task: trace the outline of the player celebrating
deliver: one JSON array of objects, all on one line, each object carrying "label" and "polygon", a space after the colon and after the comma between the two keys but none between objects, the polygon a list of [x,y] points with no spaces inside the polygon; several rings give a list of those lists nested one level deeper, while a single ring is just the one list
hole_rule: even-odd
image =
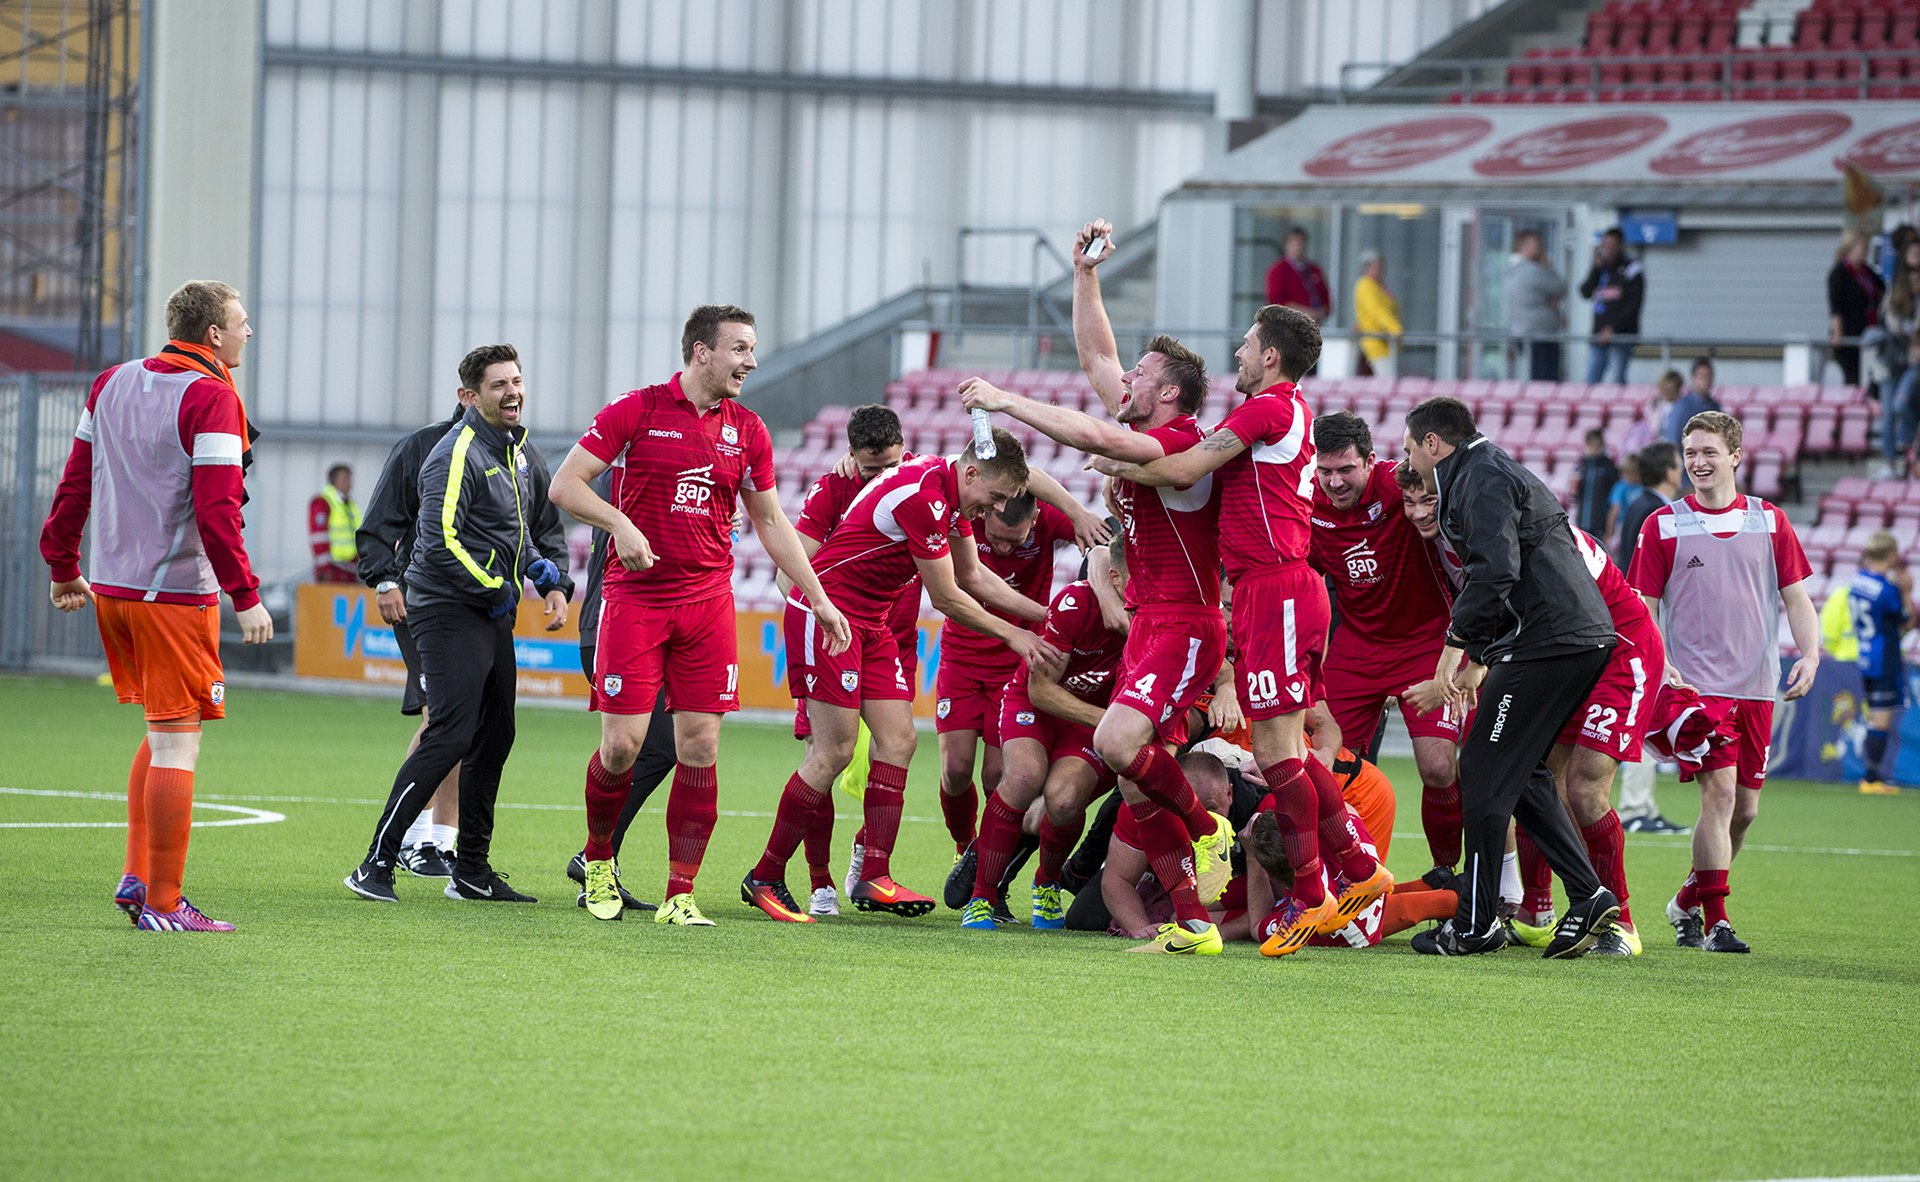
[{"label": "player celebrating", "polygon": [[[977,930],[996,930],[993,914],[999,883],[1021,834],[1022,817],[1043,793],[1047,804],[1039,822],[1039,849],[1033,896],[1033,927],[1052,930],[1064,926],[1059,874],[1082,831],[1087,803],[1114,784],[1114,777],[1095,749],[1094,733],[1111,698],[1127,635],[1108,628],[1089,581],[1081,580],[1064,587],[1051,603],[1042,637],[1066,655],[1066,665],[1019,668],[1004,686],[999,727],[1006,767],[998,788],[989,795],[972,885],[961,927]],[[1124,538],[1115,538],[1109,547],[1111,584],[1124,596],[1128,572]]]},{"label": "player celebrating", "polygon": [[[601,411],[554,477],[552,499],[574,517],[611,535],[615,561],[606,564],[590,706],[602,714],[602,740],[587,764],[586,910],[596,919],[617,920],[624,915],[610,842],[631,785],[628,774],[643,742],[662,681],[674,716],[677,761],[667,808],[669,883],[654,922],[712,927],[693,902],[692,887],[717,817],[717,746],[722,714],[738,709],[737,640],[731,582],[731,526],[740,502],[775,564],[814,598],[824,646],[837,653],[847,647],[847,623],[821,589],[795,532],[778,503],[769,436],[760,418],[737,402],[745,379],[756,367],[754,317],[742,308],[704,304],[687,317],[681,340],[685,369],[661,384],[620,396]],[[612,504],[593,493],[587,482],[616,466]]]},{"label": "player celebrating", "polygon": [[[1174,900],[1176,922],[1164,925],[1153,946],[1164,952],[1218,954],[1222,940],[1205,907],[1226,885],[1232,834],[1226,819],[1206,810],[1166,746],[1184,739],[1186,709],[1211,684],[1225,653],[1225,629],[1219,613],[1219,501],[1214,480],[1209,474],[1175,488],[1154,488],[1127,478],[1114,481],[1111,493],[1124,525],[1130,578],[1127,605],[1135,611],[1115,695],[1095,732],[1096,751],[1123,779],[1122,788],[1151,844],[1166,831],[1152,820],[1165,807],[1183,821],[1192,849],[1158,844],[1148,852],[1156,874]],[[1066,408],[1014,396],[976,377],[961,387],[964,407],[1006,412],[1066,446],[1128,464],[1144,464],[1196,447],[1201,434],[1192,416],[1208,390],[1204,364],[1198,355],[1164,333],[1150,341],[1135,367],[1123,373],[1093,267],[1111,253],[1111,225],[1097,220],[1082,229],[1075,248],[1074,327],[1082,368],[1119,427]],[[1090,260],[1086,248],[1096,236],[1108,239],[1106,247]]]},{"label": "player celebrating", "polygon": [[[1407,520],[1396,475],[1405,465],[1376,464],[1370,426],[1356,415],[1343,411],[1313,419],[1317,484],[1313,501],[1310,564],[1331,579],[1341,626],[1329,644],[1325,672],[1326,698],[1348,747],[1369,751],[1386,702],[1430,674],[1444,645],[1449,600],[1430,547]],[[1434,866],[1452,867],[1460,858],[1461,804],[1457,759],[1462,720],[1444,708],[1421,713],[1399,698],[1422,784],[1422,819]]]},{"label": "player celebrating", "polygon": [[[227,932],[235,925],[207,918],[181,895],[201,721],[224,717],[224,683],[219,648],[218,596],[223,589],[233,602],[245,644],[265,643],[274,632],[243,544],[241,510],[251,431],[230,374],[252,332],[237,292],[223,283],[192,280],[171,294],[165,308],[169,340],[156,357],[127,362],[100,375],[93,385],[39,543],[51,571],[50,599],[64,613],[93,602],[118,701],[143,704],[148,728],[129,770],[126,858],[114,902],[140,930]],[[79,573],[79,541],[89,519],[94,524],[90,581]]]},{"label": "player celebrating", "polygon": [[[1303,313],[1274,304],[1260,309],[1235,356],[1240,365],[1236,390],[1248,396],[1201,445],[1136,468],[1097,464],[1102,471],[1156,485],[1180,487],[1222,471],[1223,498],[1219,531],[1226,571],[1234,586],[1234,649],[1243,707],[1252,729],[1253,753],[1272,792],[1295,872],[1294,897],[1300,905],[1290,924],[1262,946],[1267,955],[1285,955],[1303,946],[1315,934],[1337,929],[1392,888],[1392,876],[1361,844],[1348,823],[1337,784],[1329,772],[1308,756],[1303,714],[1322,695],[1321,674],[1330,609],[1324,583],[1307,565],[1314,458],[1310,413],[1295,383],[1319,359],[1319,327]],[[1348,888],[1338,897],[1327,896],[1322,887],[1321,843]]]},{"label": "player celebrating", "polygon": [[862,718],[871,730],[871,762],[864,804],[867,837],[860,880],[849,894],[854,907],[916,917],[932,909],[934,901],[897,884],[890,875],[890,855],[897,836],[909,763],[916,743],[911,711],[913,687],[906,679],[886,617],[917,572],[938,611],[998,638],[1031,664],[1055,661],[1060,654],[1033,634],[989,614],[988,607],[1012,613],[1030,602],[981,569],[970,545],[949,549],[949,536],[971,537],[970,525],[1021,493],[1028,481],[1024,454],[1010,432],[995,431],[996,455],[979,459],[971,443],[956,461],[924,456],[889,470],[864,489],[814,558],[821,586],[849,612],[852,644],[838,651],[823,642],[823,626],[810,592],[789,596],[785,620],[789,689],[806,702],[813,737],[806,756],[783,790],[765,854],[742,881],[742,900],[782,922],[815,922],[797,908],[784,882],[785,866],[824,806],[836,779],[851,761]]},{"label": "player celebrating", "polygon": [[1687,420],[1683,455],[1695,492],[1652,513],[1643,524],[1628,579],[1655,612],[1664,603],[1669,680],[1697,687],[1705,702],[1725,708],[1738,733],[1737,743],[1710,751],[1697,772],[1683,766],[1681,776],[1699,782],[1703,809],[1692,839],[1692,871],[1667,909],[1679,946],[1745,954],[1750,946],[1738,938],[1725,913],[1729,870],[1756,815],[1770,750],[1778,651],[1776,598],[1784,604],[1792,637],[1803,654],[1791,670],[1784,695],[1788,701],[1803,697],[1812,686],[1819,661],[1820,623],[1803,582],[1812,572],[1786,515],[1765,501],[1738,493],[1735,480],[1741,456],[1742,424],[1721,412],[1703,412]]}]

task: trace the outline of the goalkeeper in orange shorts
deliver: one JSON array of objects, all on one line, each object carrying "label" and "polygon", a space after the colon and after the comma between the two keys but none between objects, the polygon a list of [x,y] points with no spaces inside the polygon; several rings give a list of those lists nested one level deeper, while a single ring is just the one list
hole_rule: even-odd
[{"label": "goalkeeper in orange shorts", "polygon": [[[261,600],[241,537],[244,468],[251,432],[230,374],[252,332],[236,291],[222,283],[193,280],[174,292],[165,304],[170,341],[152,358],[130,361],[103,373],[94,383],[39,545],[51,571],[50,599],[66,613],[93,603],[118,699],[143,705],[149,730],[133,759],[128,785],[128,837],[123,877],[113,899],[139,929],[150,931],[233,931],[233,925],[207,918],[181,895],[201,721],[224,716],[225,690],[219,652],[219,592],[230,595],[245,643],[271,640],[272,621]],[[80,539],[91,520],[90,581],[80,570]]]}]

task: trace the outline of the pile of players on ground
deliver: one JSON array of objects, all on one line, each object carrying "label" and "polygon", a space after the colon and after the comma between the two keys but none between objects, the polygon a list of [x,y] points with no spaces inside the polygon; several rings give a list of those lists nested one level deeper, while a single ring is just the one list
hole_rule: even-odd
[{"label": "pile of players on ground", "polygon": [[[1015,871],[1036,854],[1031,923],[1138,937],[1140,951],[1209,954],[1242,939],[1277,957],[1309,945],[1366,946],[1422,920],[1446,920],[1413,939],[1417,952],[1459,956],[1530,943],[1552,958],[1642,951],[1628,905],[1622,824],[1608,802],[1617,767],[1650,746],[1702,790],[1691,872],[1666,909],[1681,947],[1747,952],[1727,918],[1728,868],[1758,810],[1776,688],[1777,599],[1802,650],[1785,696],[1809,689],[1820,650],[1803,554],[1783,513],[1736,490],[1741,424],[1715,412],[1688,423],[1684,462],[1695,491],[1648,516],[1629,575],[1574,527],[1540,481],[1477,432],[1466,405],[1437,397],[1408,413],[1402,464],[1376,464],[1369,426],[1345,412],[1315,419],[1294,386],[1319,358],[1318,324],[1289,306],[1261,308],[1236,355],[1242,403],[1208,433],[1192,418],[1208,388],[1203,360],[1167,335],[1124,366],[1101,303],[1097,267],[1111,252],[1109,224],[1085,226],[1075,251],[1074,328],[1081,364],[1111,421],[967,381],[961,399],[976,421],[975,443],[955,459],[905,454],[898,418],[879,405],[852,412],[846,460],[810,490],[797,531],[778,508],[766,428],[735,400],[752,365],[752,317],[741,309],[702,307],[687,323],[682,374],[611,402],[552,479],[552,501],[597,529],[583,658],[604,727],[586,771],[587,842],[570,867],[586,911],[604,921],[641,906],[619,883],[616,853],[641,800],[670,772],[668,889],[657,922],[709,926],[691,891],[715,818],[718,719],[738,704],[728,536],[739,505],[782,573],[788,677],[805,756],[783,791],[764,855],[740,883],[742,901],[795,925],[839,912],[829,856],[836,782],[863,801],[845,892],[854,908],[920,917],[937,905],[890,876],[915,737],[916,621],[922,590],[946,619],[936,686],[942,811],[957,854],[945,897],[971,931],[1016,922],[1005,901]],[[1398,884],[1383,866],[1395,819],[1392,787],[1366,759],[1386,709],[1396,701],[1412,738],[1434,871]],[[392,899],[392,864],[419,856],[400,836],[448,770],[416,756],[403,768],[367,859],[346,884],[364,897]],[[1105,477],[1105,514],[1077,503],[986,419],[1002,413],[1079,452]],[[1075,543],[1088,552],[1083,579],[1054,590],[1054,548]],[[487,707],[448,698],[467,725],[433,746],[458,755]],[[803,908],[786,885],[789,860],[804,847],[813,895]],[[1557,873],[1570,902],[1556,923],[1550,880]],[[429,737],[442,720],[428,677]]]}]

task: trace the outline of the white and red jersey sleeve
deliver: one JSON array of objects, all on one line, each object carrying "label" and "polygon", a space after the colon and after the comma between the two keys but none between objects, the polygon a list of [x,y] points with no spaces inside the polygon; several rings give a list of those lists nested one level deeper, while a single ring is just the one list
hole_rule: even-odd
[{"label": "white and red jersey sleeve", "polygon": [[[845,512],[840,523],[814,557],[813,566],[832,601],[852,619],[882,627],[918,571],[917,561],[937,559],[950,553],[949,535],[956,533],[971,540],[971,529],[959,516],[952,465],[939,457],[923,457],[889,470],[863,488]],[[804,604],[804,597],[796,590],[793,601]]]},{"label": "white and red jersey sleeve", "polygon": [[[1783,589],[1810,577],[1812,571],[1798,537],[1783,511],[1763,500],[1742,495],[1725,510],[1706,510],[1689,494],[1682,502],[1706,521],[1710,535],[1727,538],[1735,534],[1751,502],[1772,517],[1770,529],[1777,585]],[[1664,506],[1646,517],[1627,578],[1634,589],[1647,596],[1662,597],[1671,574],[1677,546],[1673,530],[1673,505]],[[1726,528],[1715,528],[1723,522]]]},{"label": "white and red jersey sleeve", "polygon": [[[1163,606],[1215,608],[1219,607],[1220,515],[1221,474],[1213,472],[1187,488],[1157,488],[1119,479],[1113,483],[1113,496],[1121,511],[1129,570],[1126,603],[1133,609]],[[1198,445],[1202,436],[1192,416],[1185,416],[1143,433],[1154,439],[1169,456]]]},{"label": "white and red jersey sleeve", "polygon": [[1658,635],[1657,624],[1641,597],[1614,563],[1602,542],[1569,522],[1576,546],[1605,601],[1617,633],[1637,644],[1644,644]]},{"label": "white and red jersey sleeve", "polygon": [[1219,523],[1221,550],[1229,577],[1308,558],[1314,485],[1313,466],[1315,451],[1310,429],[1312,414],[1292,383],[1279,383],[1248,398],[1229,413],[1218,429],[1232,432],[1248,449],[1221,470],[1225,485]]}]

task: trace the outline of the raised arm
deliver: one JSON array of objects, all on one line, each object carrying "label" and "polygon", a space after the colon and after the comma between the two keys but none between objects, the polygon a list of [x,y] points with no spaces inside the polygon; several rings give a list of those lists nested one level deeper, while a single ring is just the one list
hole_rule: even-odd
[{"label": "raised arm", "polygon": [[1144,464],[1165,455],[1161,444],[1146,433],[1136,432],[1065,407],[1039,402],[998,389],[980,378],[971,378],[961,386],[962,404],[968,410],[979,409],[1004,413],[1032,427],[1067,447],[1127,462]]},{"label": "raised arm", "polygon": [[1040,502],[1053,506],[1067,516],[1074,526],[1076,544],[1083,550],[1090,550],[1107,543],[1111,538],[1111,531],[1104,519],[1079,503],[1056,479],[1037,467],[1029,467],[1028,488]]},{"label": "raised arm", "polygon": [[1186,488],[1223,466],[1246,449],[1246,443],[1232,430],[1222,425],[1195,446],[1144,464],[1124,463],[1097,457],[1089,467],[1106,475],[1150,486]]},{"label": "raised arm", "polygon": [[[1080,365],[1110,415],[1117,416],[1127,398],[1120,380],[1126,368],[1119,361],[1117,344],[1104,306],[1096,266],[1113,253],[1113,226],[1102,218],[1086,224],[1076,237],[1073,254],[1074,276],[1072,307],[1072,323]],[[1086,258],[1086,248],[1093,238],[1102,236],[1108,241],[1096,259]]]}]

